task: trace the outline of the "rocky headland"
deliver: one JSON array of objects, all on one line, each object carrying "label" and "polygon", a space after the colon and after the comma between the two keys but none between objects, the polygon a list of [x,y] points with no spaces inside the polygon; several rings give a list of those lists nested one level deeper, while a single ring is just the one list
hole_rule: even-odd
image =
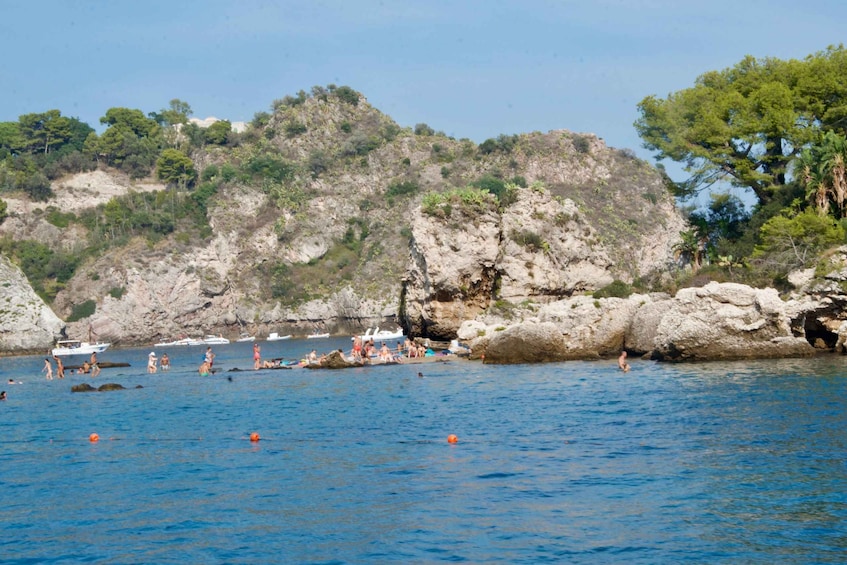
[{"label": "rocky headland", "polygon": [[[843,351],[847,336],[844,311],[847,250],[831,255],[828,269],[793,274],[794,294],[717,282],[668,294],[634,294],[626,298],[594,298],[591,294],[612,284],[661,279],[678,266],[674,250],[685,224],[659,172],[627,151],[609,148],[596,135],[557,131],[511,136],[488,148],[437,134],[400,128],[361,98],[355,106],[311,97],[298,106],[278,106],[266,124],[248,126],[242,146],[206,148],[191,155],[199,171],[248,165],[258,152],[275,155],[293,171],[279,186],[253,181],[243,175],[219,181],[206,209],[207,228],[198,236],[180,231],[154,238],[125,233],[103,245],[92,245],[92,225],[78,219],[130,194],[150,193],[177,200],[177,190],[151,179],[135,180],[106,167],[53,181],[53,198],[35,203],[20,195],[4,196],[10,214],[0,226],[0,236],[35,241],[51,249],[80,254],[82,263],[47,306],[16,266],[0,256],[5,314],[0,319],[0,350],[13,354],[47,349],[60,336],[86,339],[90,328],[102,340],[126,346],[210,333],[236,337],[240,331],[306,334],[317,328],[336,333],[360,333],[363,328],[396,322],[412,337],[442,341],[458,338],[488,363],[520,363],[615,356],[621,351],[672,361],[811,355],[816,351]],[[78,306],[87,303],[91,311],[79,317]]]}]

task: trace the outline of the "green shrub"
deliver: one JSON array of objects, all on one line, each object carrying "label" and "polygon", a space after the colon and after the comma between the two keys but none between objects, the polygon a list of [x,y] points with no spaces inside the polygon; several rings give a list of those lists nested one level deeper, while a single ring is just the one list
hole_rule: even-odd
[{"label": "green shrub", "polygon": [[373,136],[369,136],[363,132],[357,132],[352,135],[342,147],[341,152],[342,156],[364,156],[380,146],[381,140]]},{"label": "green shrub", "polygon": [[387,197],[402,196],[406,196],[416,194],[420,188],[416,182],[412,181],[403,181],[401,182],[395,182],[389,185],[385,193]]},{"label": "green shrub", "polygon": [[109,290],[109,295],[116,299],[120,299],[122,297],[126,290],[124,287],[113,287],[113,288]]},{"label": "green shrub", "polygon": [[74,322],[92,316],[96,310],[96,302],[93,300],[88,300],[82,303],[74,305],[71,313],[66,322]]},{"label": "green shrub", "polygon": [[293,138],[304,133],[308,130],[307,126],[299,122],[291,121],[286,123],[284,127],[284,131],[287,138]]},{"label": "green shrub", "polygon": [[330,163],[330,159],[324,151],[318,149],[311,152],[308,158],[307,166],[312,173],[313,177],[317,177],[328,169]]},{"label": "green shrub", "polygon": [[517,185],[507,182],[490,174],[487,174],[471,183],[472,186],[491,193],[495,196],[499,204],[500,208],[504,208],[514,203],[517,197]]},{"label": "green shrub", "polygon": [[52,206],[48,207],[45,219],[48,223],[60,228],[65,228],[69,226],[71,222],[75,220],[76,216],[72,212],[64,213],[55,207]]},{"label": "green shrub", "polygon": [[244,170],[254,176],[279,182],[289,179],[294,175],[294,166],[282,158],[273,155],[263,154],[250,158],[246,164]]},{"label": "green shrub", "polygon": [[492,138],[486,140],[481,144],[479,146],[479,152],[482,154],[490,154],[496,152],[501,152],[507,154],[511,153],[514,148],[517,144],[519,137],[516,135],[509,136],[501,134],[496,139]]},{"label": "green shrub", "polygon": [[211,164],[202,170],[201,177],[201,181],[206,182],[211,180],[218,176],[219,172],[219,167],[215,164]]},{"label": "green shrub", "polygon": [[632,288],[629,284],[617,279],[605,287],[594,292],[592,295],[595,299],[612,297],[619,298],[628,298],[633,292]]},{"label": "green shrub", "polygon": [[511,239],[521,246],[525,247],[531,251],[541,251],[549,248],[549,247],[539,234],[525,230],[516,231],[516,230],[510,234]]},{"label": "green shrub", "polygon": [[575,149],[578,153],[585,154],[590,151],[590,142],[588,138],[584,136],[580,135],[574,135],[572,139],[573,144]]},{"label": "green shrub", "polygon": [[360,98],[359,93],[347,86],[342,86],[335,89],[333,93],[337,98],[343,102],[356,106],[358,105]]}]

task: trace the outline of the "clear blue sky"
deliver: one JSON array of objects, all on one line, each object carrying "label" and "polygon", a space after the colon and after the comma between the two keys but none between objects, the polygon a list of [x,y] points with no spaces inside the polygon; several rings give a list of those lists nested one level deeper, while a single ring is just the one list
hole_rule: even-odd
[{"label": "clear blue sky", "polygon": [[800,58],[844,41],[847,10],[844,0],[807,1],[717,0],[689,2],[685,0],[427,1],[311,0],[288,1],[158,0],[117,1],[49,0],[0,0],[0,121],[15,121],[20,114],[56,108],[100,130],[99,119],[110,106],[137,108],[146,113],[165,108],[173,97],[189,102],[197,118],[210,116],[248,122],[256,112],[269,110],[273,100],[319,85],[347,85],[363,93],[370,103],[403,126],[425,123],[450,135],[479,142],[498,135],[558,129],[595,133],[613,147],[634,149],[641,157],[649,157],[631,125],[637,117],[636,103],[649,94],[663,95],[690,86],[700,73],[732,66],[748,54],[758,57]]}]

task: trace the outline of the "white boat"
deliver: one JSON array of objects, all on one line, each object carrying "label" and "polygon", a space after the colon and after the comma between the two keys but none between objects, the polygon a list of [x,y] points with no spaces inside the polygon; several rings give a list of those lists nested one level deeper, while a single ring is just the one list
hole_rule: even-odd
[{"label": "white boat", "polygon": [[398,327],[396,330],[380,330],[378,327],[373,330],[369,328],[366,333],[359,336],[363,342],[372,339],[375,341],[383,341],[400,339],[405,335],[402,329]]},{"label": "white boat", "polygon": [[292,335],[290,334],[282,336],[281,336],[276,332],[271,332],[268,336],[266,340],[267,341],[275,341],[291,339]]},{"label": "white boat", "polygon": [[186,346],[201,345],[205,343],[202,339],[186,338],[182,338],[177,340],[169,342],[162,342],[154,344],[154,347],[163,347]]},{"label": "white boat", "polygon": [[110,343],[92,343],[75,340],[60,340],[52,350],[53,356],[88,355],[95,353],[101,353],[110,347]]},{"label": "white boat", "polygon": [[330,333],[326,332],[328,333],[314,333],[306,336],[308,340],[309,339],[319,339],[326,338],[330,337]]},{"label": "white boat", "polygon": [[208,345],[221,344],[229,344],[230,340],[221,336],[210,335],[206,335],[203,340],[203,344],[204,343]]},{"label": "white boat", "polygon": [[245,333],[242,333],[240,337],[237,340],[237,342],[252,342],[256,340],[255,336],[251,336]]}]

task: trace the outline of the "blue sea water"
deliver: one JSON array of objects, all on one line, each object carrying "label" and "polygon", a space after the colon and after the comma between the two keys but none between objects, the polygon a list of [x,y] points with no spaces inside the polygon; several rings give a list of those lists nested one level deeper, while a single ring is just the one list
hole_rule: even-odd
[{"label": "blue sea water", "polygon": [[[631,373],[618,372],[615,360],[514,366],[490,366],[469,362],[400,365],[336,371],[282,370],[227,372],[252,367],[250,343],[214,347],[220,372],[203,379],[195,371],[205,348],[157,349],[173,359],[170,373],[145,374],[148,349],[109,349],[100,359],[129,362],[132,367],[105,369],[96,380],[79,374],[48,382],[41,373],[43,357],[0,358],[0,381],[9,398],[0,405],[0,563],[496,563],[843,563],[847,559],[846,358],[673,365],[634,360]],[[310,350],[350,346],[344,341],[297,340],[262,344],[264,357],[300,357]],[[71,394],[71,384],[122,383],[128,390]],[[449,433],[460,437],[457,444],[447,443]],[[260,442],[249,442],[252,431],[261,435]]]}]

